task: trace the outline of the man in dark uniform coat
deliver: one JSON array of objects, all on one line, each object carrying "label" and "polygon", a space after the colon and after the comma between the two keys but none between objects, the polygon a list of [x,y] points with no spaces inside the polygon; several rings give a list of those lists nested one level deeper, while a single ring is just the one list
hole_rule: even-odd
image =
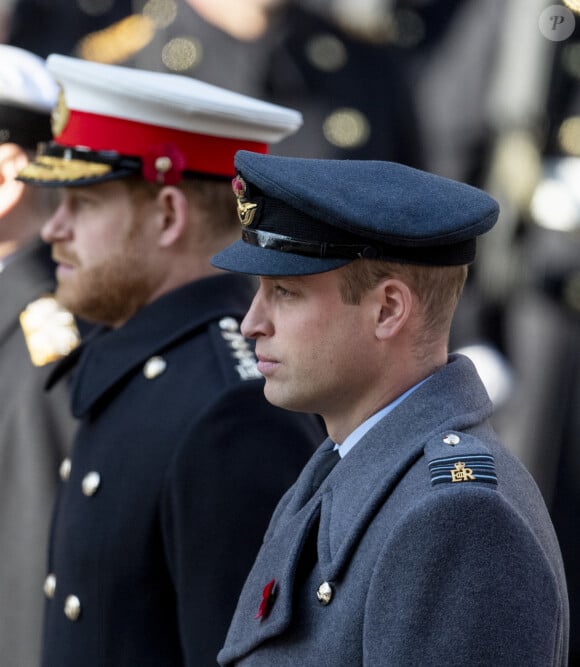
[{"label": "man in dark uniform coat", "polygon": [[78,332],[72,316],[57,305],[52,294],[54,287],[54,266],[51,261],[49,247],[41,241],[39,234],[42,224],[52,213],[51,195],[17,182],[16,175],[32,156],[37,143],[50,138],[50,111],[56,100],[57,88],[42,59],[22,49],[0,44],[0,427],[0,542],[2,549],[0,574],[0,663],[18,667],[38,664],[43,603],[41,592],[51,507],[58,483],[59,464],[71,443],[76,425],[68,407],[68,393],[64,384],[49,397],[44,390],[44,384],[55,361],[69,352],[78,342]]},{"label": "man in dark uniform coat", "polygon": [[313,416],[295,415],[267,404],[251,345],[240,333],[238,324],[252,299],[255,283],[216,271],[210,264],[210,256],[240,234],[230,186],[235,148],[253,145],[258,151],[300,126],[300,114],[183,77],[109,66],[56,55],[48,57],[48,67],[64,90],[54,115],[54,139],[19,176],[38,185],[64,185],[63,200],[42,231],[57,261],[58,298],[74,312],[104,326],[53,375],[53,384],[73,366],[72,412],[81,422],[54,515],[48,573],[44,588],[47,600],[42,663],[45,667],[76,665],[182,667],[214,664],[241,587],[276,502],[298,474],[320,436],[320,423]]},{"label": "man in dark uniform coat", "polygon": [[255,339],[258,368],[266,378],[265,395],[272,404],[295,410],[313,410],[323,416],[330,437],[322,444],[278,506],[243,590],[219,661],[221,665],[266,666],[426,666],[567,666],[569,621],[566,582],[558,543],[539,489],[522,465],[501,445],[490,424],[491,402],[469,358],[447,353],[452,316],[475,251],[476,237],[488,231],[499,216],[494,199],[476,188],[390,162],[357,162],[285,158],[242,151],[235,156],[238,175],[234,182],[243,228],[241,239],[212,259],[216,267],[260,275],[260,286],[241,328],[244,334]]}]

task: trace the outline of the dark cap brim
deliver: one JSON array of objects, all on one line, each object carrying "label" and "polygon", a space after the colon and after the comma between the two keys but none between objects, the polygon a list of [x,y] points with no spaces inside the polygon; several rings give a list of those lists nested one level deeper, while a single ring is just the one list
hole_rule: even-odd
[{"label": "dark cap brim", "polygon": [[18,173],[18,180],[32,185],[50,187],[69,187],[90,185],[112,180],[125,178],[135,173],[133,169],[115,168],[108,164],[79,160],[74,160],[48,156],[39,156]]},{"label": "dark cap brim", "polygon": [[239,273],[262,276],[282,276],[309,275],[327,272],[344,266],[352,261],[351,259],[321,258],[298,255],[271,249],[257,247],[239,240],[211,258],[211,264],[218,268]]}]

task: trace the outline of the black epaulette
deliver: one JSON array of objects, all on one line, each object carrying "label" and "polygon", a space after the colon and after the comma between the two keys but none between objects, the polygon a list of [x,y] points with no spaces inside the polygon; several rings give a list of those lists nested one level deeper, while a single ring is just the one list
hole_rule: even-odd
[{"label": "black epaulette", "polygon": [[449,431],[433,438],[425,445],[424,452],[430,473],[432,486],[478,482],[496,486],[497,480],[494,458],[481,440],[471,435],[455,431]]},{"label": "black epaulette", "polygon": [[251,345],[249,341],[241,334],[239,322],[233,317],[228,316],[222,318],[211,325],[210,328],[215,330],[216,335],[220,342],[224,343],[224,352],[225,362],[228,367],[226,370],[233,369],[240,380],[244,381],[251,380],[262,379],[263,377],[259,372],[257,366],[257,360]]}]

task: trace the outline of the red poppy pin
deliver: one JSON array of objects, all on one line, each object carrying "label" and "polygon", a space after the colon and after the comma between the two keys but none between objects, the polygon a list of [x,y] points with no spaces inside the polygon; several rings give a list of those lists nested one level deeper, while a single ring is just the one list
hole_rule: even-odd
[{"label": "red poppy pin", "polygon": [[186,166],[186,159],[184,155],[177,146],[171,143],[163,143],[150,146],[143,157],[142,170],[143,176],[147,181],[164,185],[175,185],[181,180],[183,171]]},{"label": "red poppy pin", "polygon": [[268,616],[274,600],[276,591],[276,580],[272,578],[265,586],[262,592],[262,597],[257,614],[256,613],[255,619],[264,619]]}]

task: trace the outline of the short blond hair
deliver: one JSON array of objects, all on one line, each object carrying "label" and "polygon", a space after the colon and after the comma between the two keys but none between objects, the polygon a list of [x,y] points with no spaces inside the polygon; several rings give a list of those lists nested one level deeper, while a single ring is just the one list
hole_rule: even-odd
[{"label": "short blond hair", "polygon": [[454,312],[467,279],[468,269],[467,265],[449,266],[434,266],[407,264],[377,260],[357,259],[346,266],[343,272],[340,288],[341,297],[345,303],[355,305],[360,302],[364,294],[385,279],[396,278],[405,282],[418,299],[421,306],[424,324],[415,341],[415,345],[419,353],[428,353],[430,343],[442,336],[448,337]]},{"label": "short blond hair", "polygon": [[[204,224],[214,237],[228,236],[239,227],[234,197],[230,182],[215,179],[189,178],[181,181],[177,186],[183,191],[191,206],[194,206]],[[144,200],[155,198],[163,186],[158,184],[145,181],[138,177],[130,177],[125,180],[133,201],[137,203]]]}]

